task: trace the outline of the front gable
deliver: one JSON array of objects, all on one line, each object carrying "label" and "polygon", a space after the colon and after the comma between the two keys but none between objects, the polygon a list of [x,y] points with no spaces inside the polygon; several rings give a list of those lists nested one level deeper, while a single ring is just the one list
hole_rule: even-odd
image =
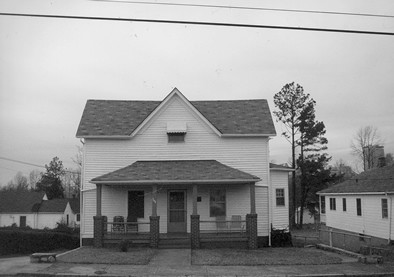
[{"label": "front gable", "polygon": [[190,102],[176,87],[173,90],[149,116],[131,133],[131,138],[151,125],[153,121],[162,116],[166,113],[171,113],[165,117],[169,119],[167,126],[168,131],[172,131],[168,129],[169,126],[180,126],[185,123],[187,129],[187,124],[185,121],[186,118],[191,116],[205,125],[212,132],[219,136],[221,135],[220,131],[207,120]]}]

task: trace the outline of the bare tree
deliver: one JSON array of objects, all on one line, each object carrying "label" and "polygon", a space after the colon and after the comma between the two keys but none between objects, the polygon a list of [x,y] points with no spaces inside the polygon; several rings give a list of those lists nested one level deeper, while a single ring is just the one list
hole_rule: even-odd
[{"label": "bare tree", "polygon": [[377,167],[376,157],[376,152],[378,151],[378,147],[383,143],[383,139],[381,137],[377,127],[371,126],[366,126],[360,128],[354,136],[351,144],[352,154],[356,156],[361,164],[363,164],[364,171],[370,168]]},{"label": "bare tree", "polygon": [[36,169],[34,170],[32,170],[29,174],[29,185],[32,190],[36,189],[36,184],[41,180],[42,172]]},{"label": "bare tree", "polygon": [[2,187],[2,190],[5,191],[11,190],[22,191],[26,191],[30,188],[28,188],[28,183],[27,179],[23,174],[22,172],[17,172],[17,173],[12,180],[7,183],[7,185]]}]

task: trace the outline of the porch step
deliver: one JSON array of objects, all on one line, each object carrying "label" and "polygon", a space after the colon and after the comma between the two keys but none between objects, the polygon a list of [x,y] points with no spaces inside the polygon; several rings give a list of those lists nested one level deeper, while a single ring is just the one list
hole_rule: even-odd
[{"label": "porch step", "polygon": [[191,248],[191,245],[190,238],[161,238],[159,241],[159,248],[166,249],[180,249]]}]

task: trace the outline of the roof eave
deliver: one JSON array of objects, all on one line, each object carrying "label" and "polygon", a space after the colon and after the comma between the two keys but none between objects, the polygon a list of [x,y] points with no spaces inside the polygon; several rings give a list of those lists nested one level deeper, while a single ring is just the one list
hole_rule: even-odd
[{"label": "roof eave", "polygon": [[138,185],[161,184],[215,184],[240,184],[255,183],[261,181],[261,179],[225,179],[221,180],[138,180],[106,181],[95,181],[91,180],[90,183],[96,184],[115,185],[122,185],[127,184],[134,185]]},{"label": "roof eave", "polygon": [[76,136],[76,138],[93,139],[120,139],[118,140],[127,139],[131,139],[133,138],[129,135],[89,135],[85,136]]},{"label": "roof eave", "polygon": [[270,168],[270,171],[287,171],[288,172],[295,171],[295,169],[289,168]]},{"label": "roof eave", "polygon": [[394,194],[394,192],[326,192],[318,192],[315,194],[322,195],[379,195]]},{"label": "roof eave", "polygon": [[265,137],[276,136],[276,134],[221,134],[221,137]]}]

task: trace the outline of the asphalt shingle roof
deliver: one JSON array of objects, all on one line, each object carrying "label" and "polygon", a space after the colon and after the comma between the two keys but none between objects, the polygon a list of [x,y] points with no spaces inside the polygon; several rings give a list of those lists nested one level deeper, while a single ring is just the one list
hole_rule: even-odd
[{"label": "asphalt shingle roof", "polygon": [[169,161],[138,161],[130,165],[115,171],[96,178],[92,179],[91,183],[120,182],[146,182],[175,181],[185,181],[189,182],[198,181],[215,181],[232,180],[259,181],[260,179],[255,176],[223,164],[215,160],[173,160]]},{"label": "asphalt shingle roof", "polygon": [[47,200],[42,202],[38,211],[41,213],[62,213],[65,211],[67,204],[70,201],[67,199],[54,199],[50,200]]},{"label": "asphalt shingle roof", "polygon": [[[88,100],[85,107],[76,135],[77,137],[96,136],[125,136],[129,135],[142,123],[145,118],[149,116],[161,102],[159,101],[128,101],[106,100]],[[213,125],[223,134],[261,134],[272,135],[276,134],[273,122],[267,101],[263,99],[257,100],[212,101],[191,101],[190,103]]]},{"label": "asphalt shingle roof", "polygon": [[36,212],[38,206],[43,200],[45,193],[43,192],[36,192],[14,191],[2,191],[0,194],[0,213],[27,213]]},{"label": "asphalt shingle roof", "polygon": [[366,171],[352,178],[341,183],[318,192],[323,194],[326,193],[376,193],[394,192],[394,165]]}]

